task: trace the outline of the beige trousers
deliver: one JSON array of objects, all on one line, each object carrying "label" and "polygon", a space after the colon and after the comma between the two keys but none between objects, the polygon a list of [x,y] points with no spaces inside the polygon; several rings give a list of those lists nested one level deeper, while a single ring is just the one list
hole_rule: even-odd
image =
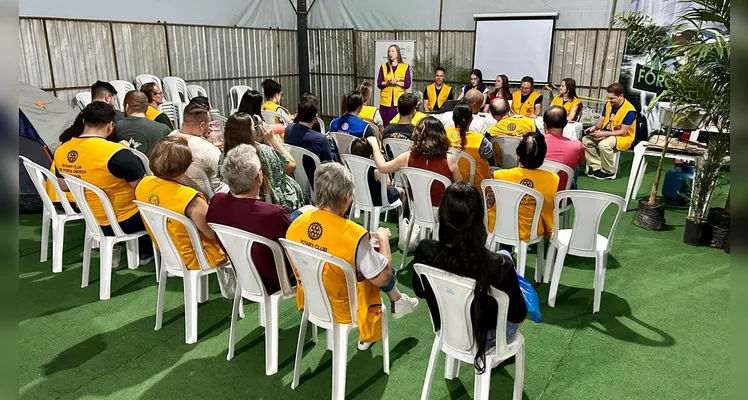
[{"label": "beige trousers", "polygon": [[610,136],[602,138],[594,138],[587,135],[582,138],[581,142],[584,146],[586,162],[588,167],[592,168],[593,171],[602,169],[602,171],[608,174],[614,174],[615,172],[614,158],[616,150],[616,145],[617,141],[615,136]]}]

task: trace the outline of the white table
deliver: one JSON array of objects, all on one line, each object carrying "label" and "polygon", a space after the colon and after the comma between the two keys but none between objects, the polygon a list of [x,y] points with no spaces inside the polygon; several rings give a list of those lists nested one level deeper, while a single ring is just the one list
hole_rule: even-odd
[{"label": "white table", "polygon": [[[579,122],[569,121],[563,131],[563,136],[571,140],[581,140],[583,132],[583,128],[582,123]],[[544,134],[544,123],[542,117],[537,117],[535,120],[536,127],[539,132]]]}]

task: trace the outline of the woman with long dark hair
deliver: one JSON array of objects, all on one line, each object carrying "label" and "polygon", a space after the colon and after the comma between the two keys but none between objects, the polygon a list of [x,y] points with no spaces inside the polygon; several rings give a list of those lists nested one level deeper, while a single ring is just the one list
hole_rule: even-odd
[{"label": "woman with long dark hair", "polygon": [[[414,262],[438,268],[459,276],[475,279],[474,298],[471,307],[471,317],[474,343],[477,351],[474,363],[477,373],[486,372],[485,354],[496,334],[498,307],[490,292],[491,286],[507,294],[509,299],[506,334],[507,343],[513,342],[519,325],[526,318],[527,310],[512,259],[505,250],[494,254],[485,248],[487,234],[483,221],[484,217],[483,198],[476,188],[465,182],[456,182],[445,190],[439,209],[439,241],[425,239],[420,242],[415,252]],[[441,324],[438,307],[432,288],[427,280],[422,280],[417,274],[413,274],[412,285],[416,296],[426,299],[436,331],[440,329]]]},{"label": "woman with long dark hair", "polygon": [[570,78],[563,78],[559,88],[559,94],[552,99],[552,105],[558,105],[566,109],[568,121],[576,121],[581,117],[583,105],[581,101],[577,96],[576,89],[576,83],[574,79]]},{"label": "woman with long dark hair", "polygon": [[511,100],[512,96],[509,90],[509,81],[506,75],[501,74],[496,76],[495,84],[494,88],[488,95],[488,100],[484,108],[483,112],[489,112],[488,106],[494,99],[498,97],[507,100]]},{"label": "woman with long dark hair", "polygon": [[358,91],[354,90],[346,93],[342,96],[340,113],[341,111],[341,116],[333,120],[330,125],[330,132],[344,132],[360,138],[365,138],[369,136],[377,136],[379,132],[372,127],[369,123],[361,118],[360,114],[364,106],[364,100],[362,94]]},{"label": "woman with long dark hair", "polygon": [[[463,151],[473,157],[476,161],[476,169],[473,183],[480,192],[482,180],[490,178],[490,167],[487,160],[493,157],[493,149],[491,144],[483,134],[469,130],[473,117],[471,107],[463,102],[454,107],[452,116],[455,127],[446,128],[447,137],[449,138],[451,147]],[[468,182],[470,177],[470,164],[466,161],[462,161],[460,165],[462,180]]]},{"label": "woman with long dark hair", "polygon": [[[457,99],[458,100],[462,100],[470,89],[475,89],[481,92],[484,96],[484,105],[489,91],[488,87],[482,84],[483,77],[481,69],[473,69],[470,74],[470,82],[468,85],[464,85]],[[484,106],[481,104],[481,108]]]},{"label": "woman with long dark hair", "polygon": [[247,113],[252,116],[256,115],[261,118],[261,110],[263,102],[263,97],[261,93],[255,90],[247,90],[243,95],[240,102],[237,112]]},{"label": "woman with long dark hair", "polygon": [[384,127],[388,126],[390,122],[398,113],[397,107],[399,97],[407,91],[411,86],[412,79],[409,65],[403,62],[399,46],[394,44],[388,47],[387,54],[387,62],[383,63],[378,73],[377,84],[381,90],[380,95],[380,112]]}]

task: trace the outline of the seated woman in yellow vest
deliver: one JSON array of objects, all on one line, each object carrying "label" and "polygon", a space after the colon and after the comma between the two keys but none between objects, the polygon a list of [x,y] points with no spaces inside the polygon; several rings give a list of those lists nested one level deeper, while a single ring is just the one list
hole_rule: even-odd
[{"label": "seated woman in yellow vest", "polygon": [[[414,311],[418,305],[418,300],[401,293],[395,286],[395,272],[392,262],[389,244],[391,235],[388,229],[380,228],[373,236],[379,241],[379,251],[375,250],[370,241],[371,237],[365,228],[343,216],[351,205],[354,187],[353,176],[347,168],[338,163],[325,163],[316,169],[314,180],[318,209],[301,214],[292,223],[285,234],[288,240],[312,247],[344,260],[350,264],[357,276],[356,293],[358,304],[357,316],[359,329],[359,349],[365,350],[381,338],[381,306],[380,289],[387,294],[391,304],[390,309],[393,318],[397,319]],[[327,264],[323,267],[322,278],[336,321],[340,323],[352,323],[345,276],[338,267]],[[295,269],[297,281],[297,305],[300,311],[304,306],[303,283]]]},{"label": "seated woman in yellow vest", "polygon": [[408,64],[405,64],[402,60],[399,46],[393,44],[389,46],[387,51],[388,61],[381,65],[377,78],[377,85],[381,89],[380,96],[380,113],[384,122],[384,127],[388,126],[390,122],[397,113],[398,98],[403,94],[411,87],[411,71]]},{"label": "seated woman in yellow vest", "polygon": [[[266,100],[264,104],[262,104],[261,111],[271,111],[282,115],[287,121],[291,120],[289,111],[280,105],[282,98],[282,87],[279,83],[272,79],[267,79],[262,83],[263,93]],[[274,121],[265,121],[270,124],[280,124],[284,122],[276,116]]]},{"label": "seated woman in yellow vest", "polygon": [[553,97],[551,104],[561,106],[567,111],[567,121],[577,121],[581,118],[583,106],[581,100],[577,97],[575,80],[571,78],[564,78],[561,82],[559,89],[559,95]]},{"label": "seated woman in yellow vest", "polygon": [[533,90],[534,84],[534,79],[528,75],[522,78],[519,91],[515,91],[512,95],[512,103],[511,107],[512,113],[522,115],[534,119],[542,114],[542,95],[538,92]]},{"label": "seated woman in yellow vest", "polygon": [[586,134],[581,141],[585,149],[585,155],[587,166],[592,170],[586,172],[594,178],[603,180],[612,178],[615,173],[614,157],[616,151],[625,151],[631,146],[635,138],[637,112],[633,105],[625,99],[623,86],[619,83],[613,83],[606,88],[608,101],[598,122],[594,126],[587,129]]},{"label": "seated woman in yellow vest", "polygon": [[[150,167],[155,176],[148,176],[142,179],[134,191],[136,200],[149,203],[189,217],[195,224],[199,231],[203,251],[212,268],[226,261],[227,257],[221,248],[212,229],[207,225],[206,216],[208,209],[208,204],[203,194],[192,188],[178,183],[192,163],[192,154],[185,139],[178,136],[170,136],[157,141],[152,150],[150,158]],[[185,226],[179,222],[168,220],[167,229],[187,269],[196,270],[201,269],[193,246]]]},{"label": "seated woman in yellow vest", "polygon": [[368,82],[362,82],[358,88],[358,90],[362,97],[364,104],[359,114],[359,118],[369,123],[376,125],[379,129],[378,137],[382,136],[384,125],[381,115],[378,109],[370,105],[372,90],[372,85]]},{"label": "seated woman in yellow vest", "polygon": [[[541,193],[544,201],[537,232],[538,236],[550,237],[553,229],[554,197],[557,191],[559,179],[558,175],[551,172],[537,169],[544,163],[547,147],[543,134],[537,132],[525,134],[516,151],[518,159],[518,167],[494,171],[493,178],[527,186]],[[526,242],[530,240],[530,231],[535,210],[535,199],[529,196],[525,196],[521,203],[519,210],[519,227],[520,239]],[[493,232],[496,216],[495,197],[489,187],[486,194],[486,201],[488,209],[488,232]]]},{"label": "seated woman in yellow vest", "polygon": [[435,82],[427,86],[423,93],[423,99],[424,109],[428,111],[439,111],[445,102],[454,98],[454,94],[451,87],[444,83],[445,75],[445,70],[442,66],[435,69]]},{"label": "seated woman in yellow vest", "polygon": [[[481,191],[481,182],[485,179],[490,179],[490,167],[487,160],[493,157],[493,150],[490,142],[480,133],[468,131],[473,116],[471,107],[466,104],[462,103],[455,106],[453,113],[453,119],[455,127],[446,129],[447,136],[451,142],[451,147],[463,151],[473,157],[476,162],[476,166],[475,177],[473,183],[476,188]],[[470,164],[465,160],[459,160],[458,162],[463,182],[470,182]]]}]

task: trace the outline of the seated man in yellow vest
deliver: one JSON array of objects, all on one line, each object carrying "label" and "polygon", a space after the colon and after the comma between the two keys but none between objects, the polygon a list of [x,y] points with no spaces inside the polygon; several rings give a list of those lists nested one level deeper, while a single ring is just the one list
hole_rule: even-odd
[{"label": "seated man in yellow vest", "polygon": [[500,97],[496,97],[489,105],[489,109],[493,118],[498,122],[489,128],[487,132],[491,137],[504,136],[514,136],[521,137],[530,132],[534,132],[537,130],[535,120],[521,115],[511,115],[508,101]]},{"label": "seated man in yellow vest", "polygon": [[[145,175],[144,167],[136,156],[122,144],[107,140],[113,129],[114,107],[104,102],[96,101],[86,106],[82,112],[84,127],[81,134],[60,145],[54,155],[54,162],[60,186],[64,191],[70,191],[61,174],[68,174],[77,177],[102,189],[109,199],[118,222],[124,233],[129,234],[145,230],[144,223],[133,201],[135,197],[134,189]],[[101,202],[95,194],[86,191],[86,199],[96,220],[106,236],[115,236]],[[142,236],[139,240],[140,261],[141,265],[148,263],[152,258],[152,248],[149,236]],[[115,253],[120,255],[122,246],[118,246]],[[113,264],[118,264],[117,257],[115,254]]]},{"label": "seated man in yellow vest", "polygon": [[[279,114],[286,118],[286,122],[291,120],[289,111],[280,105],[282,98],[282,87],[279,83],[272,79],[267,79],[262,82],[263,93],[266,101],[261,107],[261,111],[271,111]],[[279,124],[283,123],[280,118],[276,117],[274,121],[265,121],[270,124],[272,123]]]},{"label": "seated man in yellow vest", "polygon": [[512,105],[511,109],[513,114],[517,114],[534,119],[542,114],[542,102],[543,96],[538,92],[533,89],[534,85],[534,80],[531,76],[526,76],[521,79],[520,91],[515,91],[512,95]]},{"label": "seated man in yellow vest", "polygon": [[625,99],[623,86],[619,83],[613,83],[606,88],[608,101],[605,106],[601,118],[596,124],[585,131],[587,135],[583,137],[581,141],[585,150],[586,163],[589,168],[588,175],[599,180],[611,179],[615,173],[614,157],[616,151],[625,151],[632,145],[636,134],[636,122],[637,112],[633,105]]},{"label": "seated man in yellow vest", "polygon": [[169,130],[175,130],[174,126],[169,118],[166,114],[161,113],[158,108],[164,101],[163,90],[157,83],[150,82],[141,86],[140,91],[147,95],[148,105],[145,115],[148,119],[164,124],[171,129]]},{"label": "seated man in yellow vest", "polygon": [[[414,311],[418,305],[418,300],[401,293],[395,286],[395,271],[393,267],[389,243],[391,234],[388,229],[381,228],[373,235],[379,242],[379,252],[372,246],[370,234],[366,229],[356,223],[345,218],[344,214],[352,204],[354,185],[352,173],[340,163],[325,163],[316,169],[314,180],[318,209],[304,213],[297,217],[288,229],[286,235],[286,239],[324,251],[349,263],[354,269],[358,278],[356,284],[358,307],[357,316],[359,328],[359,350],[365,350],[381,338],[381,307],[380,288],[389,297],[392,316],[397,319]],[[351,323],[351,318],[345,276],[338,267],[326,264],[322,273],[322,279],[336,319],[340,323]],[[297,275],[297,305],[300,311],[304,307],[303,284]]]},{"label": "seated man in yellow vest", "polygon": [[424,108],[428,111],[438,111],[447,100],[452,100],[454,96],[450,86],[444,83],[445,73],[445,69],[442,67],[437,67],[435,71],[435,82],[427,86],[423,93],[423,99]]},{"label": "seated man in yellow vest", "polygon": [[[416,92],[409,93],[415,97],[416,101],[415,109],[415,113],[411,120],[411,124],[415,125],[423,118],[424,118],[428,115],[420,111],[419,111],[423,104],[423,100],[421,92]],[[390,120],[390,124],[396,124],[400,122],[401,115],[399,111],[391,121]]]}]

